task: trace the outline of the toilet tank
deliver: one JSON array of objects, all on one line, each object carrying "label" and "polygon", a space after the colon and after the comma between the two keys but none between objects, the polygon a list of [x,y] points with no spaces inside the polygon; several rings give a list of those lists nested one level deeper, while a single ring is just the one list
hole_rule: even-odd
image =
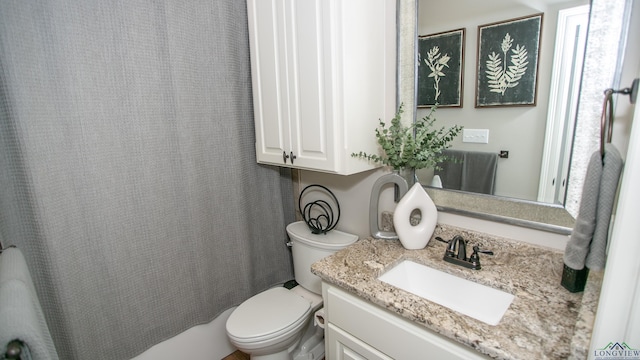
[{"label": "toilet tank", "polygon": [[295,279],[297,283],[306,289],[317,294],[321,294],[321,279],[317,276],[311,273],[311,264],[344,248],[358,240],[358,236],[336,230],[332,230],[324,234],[313,234],[310,229],[304,221],[300,221],[289,224],[286,229],[292,244],[292,253]]}]

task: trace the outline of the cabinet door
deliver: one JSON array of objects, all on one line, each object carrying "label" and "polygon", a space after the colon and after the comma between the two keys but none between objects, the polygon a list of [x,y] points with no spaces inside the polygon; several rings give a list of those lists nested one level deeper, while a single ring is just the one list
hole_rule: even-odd
[{"label": "cabinet door", "polygon": [[290,118],[292,150],[297,157],[293,163],[299,167],[330,171],[335,170],[335,158],[333,129],[335,125],[332,116],[332,76],[331,51],[333,44],[331,24],[332,13],[331,2],[327,0],[291,0],[287,2],[288,8],[287,19],[290,36],[287,37],[289,60]]},{"label": "cabinet door", "polygon": [[287,63],[285,42],[286,36],[285,9],[285,2],[281,0],[247,0],[250,43],[252,80],[253,102],[256,132],[256,152],[258,162],[263,162],[284,165],[283,153],[289,154],[290,150],[288,90],[287,85]]},{"label": "cabinet door", "polygon": [[361,151],[373,153],[379,149],[373,133],[379,119],[391,117],[396,109],[388,103],[395,103],[395,0],[349,0],[247,0],[251,57],[251,65],[256,133],[256,152],[258,162],[347,175],[371,169],[375,166],[360,159],[351,159],[350,153]]},{"label": "cabinet door", "polygon": [[327,338],[326,336],[327,359],[336,360],[389,360],[393,359],[389,357],[337,327],[329,323],[326,330]]},{"label": "cabinet door", "polygon": [[247,0],[248,7],[254,111],[256,127],[256,152],[258,161],[280,165],[331,171],[335,168],[330,154],[333,140],[328,133],[331,129],[326,108],[331,103],[326,100],[331,97],[329,50],[330,34],[327,27],[329,0]]}]

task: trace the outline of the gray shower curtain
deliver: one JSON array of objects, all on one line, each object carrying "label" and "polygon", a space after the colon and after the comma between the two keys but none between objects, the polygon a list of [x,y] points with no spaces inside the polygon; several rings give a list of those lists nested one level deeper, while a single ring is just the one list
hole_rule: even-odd
[{"label": "gray shower curtain", "polygon": [[285,225],[294,218],[290,175],[285,171],[257,165],[255,159],[246,5],[242,0],[119,0],[4,0],[0,2],[0,234],[4,246],[14,244],[23,250],[31,270],[60,359],[126,359],[196,324],[208,322],[218,314],[263,289],[292,277],[290,254],[286,246]]}]

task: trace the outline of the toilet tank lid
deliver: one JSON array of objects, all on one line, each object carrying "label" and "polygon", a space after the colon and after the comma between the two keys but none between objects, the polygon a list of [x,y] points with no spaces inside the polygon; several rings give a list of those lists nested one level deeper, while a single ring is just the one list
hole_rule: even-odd
[{"label": "toilet tank lid", "polygon": [[332,230],[323,234],[313,234],[307,224],[303,220],[289,224],[286,228],[291,240],[298,241],[308,244],[308,245],[331,250],[338,250],[352,244],[358,240],[358,236],[356,235],[336,230]]}]

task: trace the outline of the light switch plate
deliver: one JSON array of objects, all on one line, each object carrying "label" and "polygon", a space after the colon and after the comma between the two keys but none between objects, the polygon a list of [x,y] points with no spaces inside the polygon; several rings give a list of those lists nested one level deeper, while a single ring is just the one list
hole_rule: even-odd
[{"label": "light switch plate", "polygon": [[481,143],[488,144],[489,140],[489,129],[463,129],[463,136],[462,141],[466,143]]}]

